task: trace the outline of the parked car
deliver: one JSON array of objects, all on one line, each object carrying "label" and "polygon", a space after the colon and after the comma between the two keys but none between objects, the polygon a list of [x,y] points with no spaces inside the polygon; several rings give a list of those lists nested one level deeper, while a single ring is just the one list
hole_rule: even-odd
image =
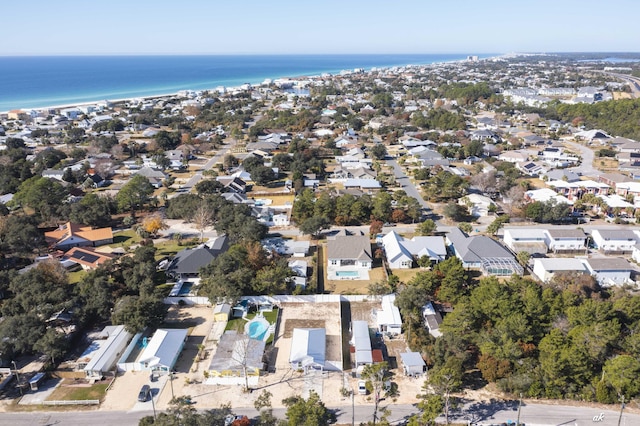
[{"label": "parked car", "polygon": [[151,390],[150,386],[145,384],[146,385],[143,385],[138,395],[138,401],[142,402],[146,402],[149,398],[151,395]]},{"label": "parked car", "polygon": [[362,380],[361,379],[358,383],[358,393],[362,395],[366,395],[367,394],[366,381]]}]

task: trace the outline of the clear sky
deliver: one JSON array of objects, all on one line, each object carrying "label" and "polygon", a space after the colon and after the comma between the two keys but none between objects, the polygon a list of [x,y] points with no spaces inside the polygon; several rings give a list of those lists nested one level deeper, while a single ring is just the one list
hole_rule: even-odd
[{"label": "clear sky", "polygon": [[6,0],[0,8],[0,55],[117,54],[193,54],[374,53],[481,53],[599,51],[616,52],[640,50],[640,0],[330,0],[317,1],[297,0],[44,0],[19,1]]}]

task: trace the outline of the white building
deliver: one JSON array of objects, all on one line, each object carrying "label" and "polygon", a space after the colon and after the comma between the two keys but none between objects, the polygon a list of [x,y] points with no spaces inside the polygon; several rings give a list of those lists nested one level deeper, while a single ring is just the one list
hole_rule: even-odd
[{"label": "white building", "polygon": [[584,232],[580,229],[570,229],[568,228],[560,229],[553,228],[545,230],[545,241],[549,250],[555,253],[568,252],[586,252],[587,248],[586,242],[587,238]]},{"label": "white building", "polygon": [[571,258],[535,258],[534,263],[533,272],[535,276],[543,282],[548,282],[558,273],[588,273],[587,269],[583,263],[579,259]]},{"label": "white building", "polygon": [[353,321],[351,325],[351,330],[352,338],[350,343],[354,348],[355,353],[354,354],[355,359],[354,362],[356,368],[373,363],[371,342],[370,338],[368,325],[367,321]]},{"label": "white building", "polygon": [[382,309],[376,312],[376,319],[379,331],[383,333],[394,334],[401,334],[402,322],[398,307],[394,305],[396,295],[394,294],[382,296]]},{"label": "white building", "polygon": [[527,252],[530,254],[547,254],[547,246],[545,240],[545,234],[544,229],[534,228],[504,228],[504,244],[511,249],[514,253],[518,253],[522,251]]},{"label": "white building", "polygon": [[631,274],[632,268],[628,261],[622,258],[614,258],[609,257],[605,258],[591,258],[586,260],[585,264],[589,271],[596,279],[601,286],[621,285],[631,283]]},{"label": "white building", "polygon": [[[112,371],[116,362],[123,353],[132,337],[131,333],[128,333],[122,324],[117,326],[108,326],[102,331],[101,335],[106,336],[106,340],[97,340],[92,342],[88,349],[79,359],[86,358],[87,352],[90,352],[90,359],[83,368],[87,378],[96,379],[102,378],[105,372]],[[92,350],[97,347],[97,350]]]},{"label": "white building", "polygon": [[138,360],[139,370],[146,370],[168,372],[172,370],[184,346],[188,333],[188,329],[158,329],[154,334]]},{"label": "white building", "polygon": [[634,247],[638,242],[638,237],[631,229],[594,229],[591,234],[594,244],[597,249],[605,253],[631,253]]}]

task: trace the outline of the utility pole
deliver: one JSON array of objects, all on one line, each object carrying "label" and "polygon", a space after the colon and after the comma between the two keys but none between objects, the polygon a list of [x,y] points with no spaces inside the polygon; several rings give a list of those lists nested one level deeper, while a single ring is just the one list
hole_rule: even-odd
[{"label": "utility pole", "polygon": [[520,426],[520,417],[522,402],[522,393],[520,393],[520,398],[519,402],[518,409],[517,419],[516,426]]},{"label": "utility pole", "polygon": [[623,411],[625,407],[625,397],[623,394],[620,399],[621,403],[621,407],[618,421],[617,425],[620,426],[622,417]]},{"label": "utility pole", "polygon": [[150,392],[151,396],[152,407],[153,411],[154,421],[154,423],[157,418],[156,415],[156,411],[155,406],[153,392]]},{"label": "utility pole", "polygon": [[355,404],[354,402],[355,398],[353,388],[351,391],[352,413],[352,426],[355,426]]},{"label": "utility pole", "polygon": [[170,380],[171,392],[172,396],[172,400],[175,399],[174,393],[173,382],[174,377],[174,373],[172,370],[169,374]]},{"label": "utility pole", "polygon": [[18,387],[20,391],[21,397],[23,394],[22,386],[21,386],[19,373],[15,361],[11,361],[12,364],[14,368],[14,371],[16,375],[16,382]]}]

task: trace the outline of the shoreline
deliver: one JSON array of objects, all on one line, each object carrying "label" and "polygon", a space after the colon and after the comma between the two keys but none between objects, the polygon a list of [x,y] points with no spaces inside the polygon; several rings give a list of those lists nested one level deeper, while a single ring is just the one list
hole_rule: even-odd
[{"label": "shoreline", "polygon": [[[81,106],[92,105],[100,102],[107,101],[113,103],[124,102],[139,98],[145,100],[157,98],[177,96],[180,91],[204,91],[213,92],[218,87],[222,86],[227,90],[237,90],[244,84],[249,84],[253,86],[260,86],[264,80],[291,79],[300,79],[304,78],[313,79],[322,78],[322,74],[329,74],[333,77],[339,77],[341,72],[347,70],[352,71],[359,68],[364,69],[365,73],[369,73],[374,69],[385,69],[410,66],[425,67],[467,61],[464,58],[456,59],[425,63],[408,63],[392,65],[382,65],[363,67],[344,68],[339,71],[332,70],[326,71],[319,71],[303,74],[260,77],[260,81],[254,80],[234,85],[229,86],[222,84],[217,85],[216,88],[191,88],[188,87],[171,92],[157,93],[151,93],[111,99],[107,96],[93,99],[84,101],[56,104],[49,104],[42,106],[33,107],[25,106],[0,111],[0,114],[5,114],[15,110],[30,110],[41,111],[55,109],[71,108]],[[493,55],[480,58],[479,61],[492,60],[506,55],[504,54]]]}]

